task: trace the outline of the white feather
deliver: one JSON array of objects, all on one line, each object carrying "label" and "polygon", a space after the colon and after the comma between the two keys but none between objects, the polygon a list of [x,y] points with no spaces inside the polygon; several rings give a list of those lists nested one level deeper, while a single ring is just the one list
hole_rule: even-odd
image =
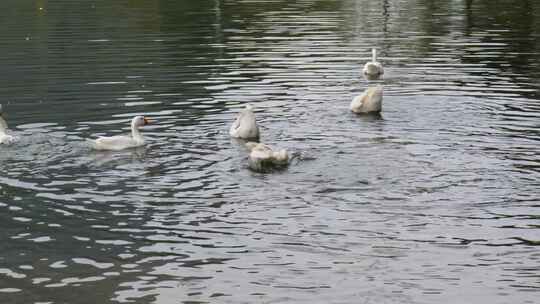
[{"label": "white feather", "polygon": [[100,137],[96,139],[86,139],[91,146],[91,147],[97,150],[122,150],[124,149],[142,146],[145,144],[145,140],[138,130],[139,127],[147,124],[149,122],[142,116],[137,116],[132,119],[131,126],[132,135],[119,135],[107,137]]},{"label": "white feather", "polygon": [[253,107],[249,104],[244,108],[246,109],[241,110],[237,117],[231,126],[229,132],[230,136],[235,138],[248,139],[257,139],[259,136],[259,129],[253,111]]},{"label": "white feather", "polygon": [[374,47],[372,50],[372,61],[365,64],[363,70],[364,75],[365,75],[371,79],[375,79],[381,76],[384,72],[383,68],[381,63],[377,62],[377,55],[376,50]]},{"label": "white feather", "polygon": [[248,159],[248,163],[250,167],[254,170],[258,171],[262,171],[271,167],[282,166],[286,166],[289,161],[289,154],[287,150],[283,149],[278,151],[274,151],[270,146],[260,143],[253,142],[249,142],[245,145],[250,151]]},{"label": "white feather", "polygon": [[10,144],[16,141],[18,138],[14,136],[10,135],[6,133],[8,129],[8,125],[2,115],[2,106],[0,103],[0,144]]},{"label": "white feather", "polygon": [[382,107],[383,91],[383,87],[380,85],[368,88],[361,94],[355,97],[350,104],[350,108],[352,112],[359,113],[377,113],[381,111]]}]

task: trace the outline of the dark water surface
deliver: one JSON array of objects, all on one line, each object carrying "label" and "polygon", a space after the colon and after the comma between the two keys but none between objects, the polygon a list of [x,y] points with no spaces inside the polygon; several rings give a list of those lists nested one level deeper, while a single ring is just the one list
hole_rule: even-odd
[{"label": "dark water surface", "polygon": [[[13,132],[22,138],[16,145],[0,146],[0,298],[2,303],[539,303],[540,282],[540,5],[537,1],[349,0],[318,1],[204,0],[34,1],[2,0],[0,6],[0,99]],[[228,128],[238,110],[248,101],[255,106],[264,142],[289,149],[296,156],[288,169],[268,175],[248,171],[245,150],[228,136]],[[359,117],[348,112],[349,101],[369,85],[359,74],[373,46],[378,47],[385,70],[385,95],[382,117]],[[84,138],[127,132],[130,118],[143,113],[155,121],[143,131],[150,143],[144,148],[112,153],[94,153],[84,143]]]}]

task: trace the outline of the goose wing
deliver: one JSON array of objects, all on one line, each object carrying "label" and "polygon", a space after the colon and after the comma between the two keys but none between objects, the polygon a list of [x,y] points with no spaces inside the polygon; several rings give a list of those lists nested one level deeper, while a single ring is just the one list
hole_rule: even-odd
[{"label": "goose wing", "polygon": [[139,144],[132,137],[123,135],[116,135],[118,136],[104,137],[100,137],[92,141],[93,148],[99,150],[120,150],[132,147],[138,146]]}]

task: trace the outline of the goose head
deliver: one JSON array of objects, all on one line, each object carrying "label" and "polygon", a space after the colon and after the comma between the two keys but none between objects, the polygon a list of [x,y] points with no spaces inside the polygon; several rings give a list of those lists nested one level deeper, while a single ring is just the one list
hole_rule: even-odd
[{"label": "goose head", "polygon": [[136,128],[147,125],[151,122],[145,117],[143,116],[136,116],[132,119],[131,124],[132,128]]}]

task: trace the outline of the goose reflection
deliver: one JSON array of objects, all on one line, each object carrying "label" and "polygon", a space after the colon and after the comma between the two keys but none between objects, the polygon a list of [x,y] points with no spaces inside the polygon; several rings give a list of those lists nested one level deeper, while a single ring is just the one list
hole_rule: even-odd
[{"label": "goose reflection", "polygon": [[102,151],[94,151],[88,155],[90,158],[86,164],[94,167],[111,166],[126,165],[135,162],[142,161],[146,157],[147,151],[146,147],[137,147],[132,149],[120,151],[110,151],[106,150]]}]

